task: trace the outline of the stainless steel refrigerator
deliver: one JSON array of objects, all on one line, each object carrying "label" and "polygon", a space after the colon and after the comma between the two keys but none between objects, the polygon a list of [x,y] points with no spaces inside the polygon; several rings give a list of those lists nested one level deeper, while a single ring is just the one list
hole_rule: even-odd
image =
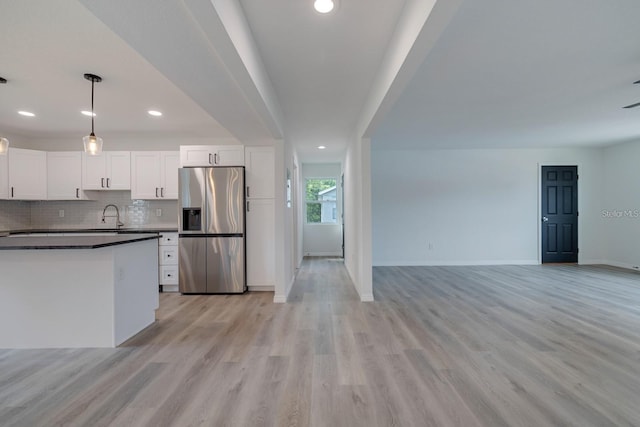
[{"label": "stainless steel refrigerator", "polygon": [[179,168],[179,289],[182,294],[197,294],[242,293],[246,291],[245,235],[245,220],[244,167],[205,167],[201,168]]}]

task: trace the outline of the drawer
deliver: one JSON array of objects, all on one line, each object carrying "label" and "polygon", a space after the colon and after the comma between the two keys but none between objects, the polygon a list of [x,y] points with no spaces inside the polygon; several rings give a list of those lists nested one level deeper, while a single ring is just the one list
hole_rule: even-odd
[{"label": "drawer", "polygon": [[178,246],[159,246],[159,265],[178,265]]},{"label": "drawer", "polygon": [[178,284],[178,265],[174,266],[160,266],[160,272],[159,283],[162,285],[171,285]]},{"label": "drawer", "polygon": [[159,245],[164,246],[178,245],[178,233],[168,233],[162,232],[164,233],[160,233],[162,237],[159,240]]}]

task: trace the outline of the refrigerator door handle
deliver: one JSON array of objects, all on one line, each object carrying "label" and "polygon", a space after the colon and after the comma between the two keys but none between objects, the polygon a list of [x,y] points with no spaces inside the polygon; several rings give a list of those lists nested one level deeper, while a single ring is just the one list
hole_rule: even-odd
[{"label": "refrigerator door handle", "polygon": [[212,161],[212,155],[213,154],[209,153],[209,164],[213,164]]}]

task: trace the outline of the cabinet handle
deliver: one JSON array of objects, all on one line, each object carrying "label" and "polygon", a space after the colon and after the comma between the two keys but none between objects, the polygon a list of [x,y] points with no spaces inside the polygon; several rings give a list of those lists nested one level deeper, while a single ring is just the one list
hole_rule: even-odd
[{"label": "cabinet handle", "polygon": [[249,198],[250,196],[250,186],[247,186],[247,192],[246,197]]},{"label": "cabinet handle", "polygon": [[167,258],[171,258],[171,254],[167,254],[167,256],[166,254]]},{"label": "cabinet handle", "polygon": [[76,198],[80,199],[78,198],[80,198],[79,195],[79,188],[76,188]]},{"label": "cabinet handle", "polygon": [[105,187],[104,182],[104,178],[101,178],[101,188],[104,188]]},{"label": "cabinet handle", "polygon": [[167,274],[167,277],[172,277],[172,275],[171,274]]},{"label": "cabinet handle", "polygon": [[155,190],[155,196],[156,198],[160,197],[158,195],[158,187],[156,187]]},{"label": "cabinet handle", "polygon": [[11,196],[13,199],[14,195],[14,188],[12,185],[11,190]]},{"label": "cabinet handle", "polygon": [[209,153],[209,164],[213,164],[212,161],[212,155],[213,154]]},{"label": "cabinet handle", "polygon": [[110,178],[106,178],[107,189],[108,188],[110,188]]},{"label": "cabinet handle", "polygon": [[214,153],[214,164],[218,164],[218,154],[216,153]]},{"label": "cabinet handle", "polygon": [[164,189],[162,186],[160,189],[160,193],[161,197],[164,197]]},{"label": "cabinet handle", "polygon": [[250,201],[248,201],[246,202],[247,206],[247,212],[250,212]]}]

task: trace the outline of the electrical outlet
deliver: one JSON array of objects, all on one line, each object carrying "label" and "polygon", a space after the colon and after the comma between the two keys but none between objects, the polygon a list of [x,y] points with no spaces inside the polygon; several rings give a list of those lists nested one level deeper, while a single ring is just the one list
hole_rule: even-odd
[{"label": "electrical outlet", "polygon": [[60,218],[63,218],[65,215],[65,211],[62,209],[61,208],[58,212]]},{"label": "electrical outlet", "polygon": [[158,217],[162,216],[162,209],[158,208],[157,210],[156,208],[156,216]]},{"label": "electrical outlet", "polygon": [[428,245],[428,250],[433,250],[434,248],[434,247],[433,243],[429,242]]}]

